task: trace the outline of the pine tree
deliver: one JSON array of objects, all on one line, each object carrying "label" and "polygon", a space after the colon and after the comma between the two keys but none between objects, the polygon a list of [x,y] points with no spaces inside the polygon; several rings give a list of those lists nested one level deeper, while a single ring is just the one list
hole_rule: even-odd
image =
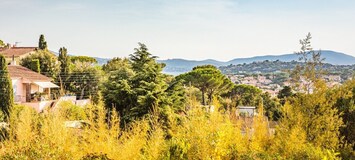
[{"label": "pine tree", "polygon": [[38,48],[41,50],[47,50],[47,43],[45,39],[43,34],[41,34],[39,40]]},{"label": "pine tree", "polygon": [[0,108],[4,115],[6,121],[8,118],[10,113],[10,109],[12,108],[14,101],[13,89],[11,80],[8,72],[6,60],[4,56],[2,55],[0,55]]},{"label": "pine tree", "polygon": [[208,99],[208,103],[211,104],[214,95],[219,92],[223,91],[231,86],[232,86],[232,82],[224,75],[215,66],[209,65],[204,65],[202,66],[197,66],[193,68],[193,70],[187,73],[178,76],[177,79],[179,79],[184,80],[187,85],[191,84],[193,86],[197,88],[201,91],[202,99],[202,104],[206,106],[205,94],[207,95]]},{"label": "pine tree", "polygon": [[130,113],[134,117],[141,117],[152,111],[154,107],[164,107],[160,105],[165,101],[166,97],[166,93],[164,92],[168,85],[164,81],[162,71],[163,65],[156,62],[156,56],[152,56],[148,51],[148,48],[143,44],[139,42],[139,48],[136,48],[134,53],[130,55],[130,58],[133,70],[136,74],[132,78],[132,85],[133,91],[136,96],[135,96],[137,104],[132,108]]},{"label": "pine tree", "polygon": [[121,117],[122,123],[126,123],[138,118],[141,118],[153,111],[160,114],[160,120],[166,121],[168,111],[176,111],[184,107],[185,95],[184,90],[180,82],[174,80],[174,78],[166,76],[162,72],[164,65],[156,62],[156,57],[151,55],[148,51],[147,47],[143,44],[139,43],[139,48],[136,48],[134,53],[130,55],[130,59],[115,59],[110,61],[103,67],[108,76],[107,80],[103,84],[104,88],[102,91],[105,104],[108,109],[116,109]]}]

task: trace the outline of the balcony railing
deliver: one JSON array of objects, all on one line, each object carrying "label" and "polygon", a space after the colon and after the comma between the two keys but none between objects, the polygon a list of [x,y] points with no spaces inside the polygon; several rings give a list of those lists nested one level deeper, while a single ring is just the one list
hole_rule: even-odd
[{"label": "balcony railing", "polygon": [[[55,100],[57,96],[56,96],[53,94],[50,95],[46,94],[41,95],[31,94],[30,102],[39,102],[44,101]],[[15,95],[14,98],[14,102],[18,103],[25,102],[26,102],[26,96],[19,95]]]}]

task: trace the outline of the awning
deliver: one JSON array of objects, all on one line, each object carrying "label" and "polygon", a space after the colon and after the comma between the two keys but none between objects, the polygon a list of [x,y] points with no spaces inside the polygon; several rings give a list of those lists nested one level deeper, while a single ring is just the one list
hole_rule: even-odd
[{"label": "awning", "polygon": [[60,87],[50,82],[34,82],[34,83],[43,88],[58,88]]}]

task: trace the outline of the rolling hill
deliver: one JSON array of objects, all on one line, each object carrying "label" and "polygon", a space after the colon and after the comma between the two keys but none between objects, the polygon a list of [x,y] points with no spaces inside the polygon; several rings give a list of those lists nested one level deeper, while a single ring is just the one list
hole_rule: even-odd
[{"label": "rolling hill", "polygon": [[[194,67],[200,65],[211,64],[217,66],[224,66],[232,64],[234,65],[239,64],[257,62],[268,60],[270,61],[274,61],[278,60],[280,61],[289,62],[294,60],[298,61],[298,56],[295,54],[285,54],[281,55],[274,55],[258,56],[247,58],[238,58],[225,62],[208,59],[209,60],[203,60],[199,61],[193,60],[177,59],[159,60],[159,62],[167,64],[166,65],[165,69],[164,67],[164,72],[174,74],[174,72],[181,73],[189,71]],[[327,50],[325,50],[320,53],[322,53],[322,57],[325,58],[324,64],[325,63],[327,63],[335,65],[350,65],[355,64],[355,57],[343,53]]]}]

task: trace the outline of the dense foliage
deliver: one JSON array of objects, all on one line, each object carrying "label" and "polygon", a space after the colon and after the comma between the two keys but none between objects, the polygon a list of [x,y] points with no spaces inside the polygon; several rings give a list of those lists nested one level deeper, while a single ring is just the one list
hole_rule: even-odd
[{"label": "dense foliage", "polygon": [[37,50],[36,52],[28,56],[27,56],[20,61],[20,65],[30,69],[32,69],[36,72],[37,72],[37,69],[33,69],[32,64],[32,61],[35,59],[39,60],[40,66],[40,73],[52,78],[56,78],[60,71],[60,63],[59,63],[57,58],[54,54],[47,50]]},{"label": "dense foliage", "polygon": [[[354,136],[355,130],[355,80],[354,80],[346,82],[343,86],[342,86],[332,91],[332,95],[337,97],[336,102],[334,105],[339,111],[341,114],[342,112],[341,117],[343,121],[344,125],[344,126],[341,127],[340,132],[342,136],[344,136],[345,141],[349,143],[350,144],[355,144],[355,134]],[[355,145],[354,148],[355,150]]]},{"label": "dense foliage", "polygon": [[63,82],[67,88],[68,91],[77,95],[77,99],[86,99],[90,98],[94,101],[93,102],[97,103],[99,99],[99,87],[101,76],[101,72],[100,68],[96,66],[92,66],[91,63],[83,62],[78,61],[72,65],[74,66],[71,70],[70,74],[63,74],[62,76]]},{"label": "dense foliage", "polygon": [[40,63],[38,59],[32,59],[30,66],[30,68],[28,68],[38,73],[40,73]]}]

